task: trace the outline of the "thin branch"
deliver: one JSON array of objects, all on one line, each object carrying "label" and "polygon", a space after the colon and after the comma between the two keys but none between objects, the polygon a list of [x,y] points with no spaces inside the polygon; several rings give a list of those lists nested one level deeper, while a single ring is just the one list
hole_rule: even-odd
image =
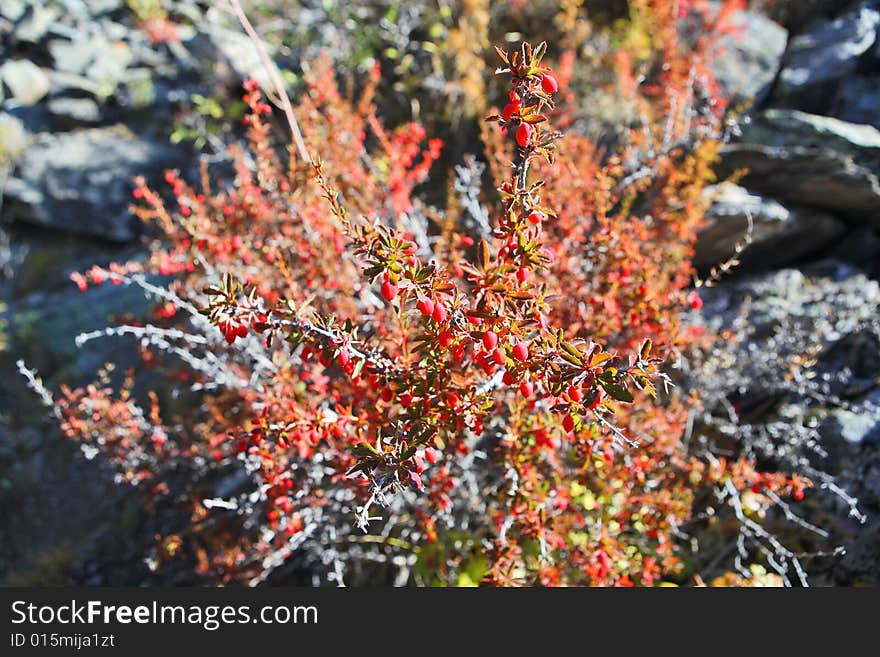
[{"label": "thin branch", "polygon": [[274,90],[280,101],[281,107],[284,112],[300,157],[306,162],[313,163],[313,160],[308,150],[293,111],[292,106],[283,81],[276,67],[269,56],[264,43],[245,14],[239,0],[230,0],[234,11],[242,26],[254,45],[274,87]]}]

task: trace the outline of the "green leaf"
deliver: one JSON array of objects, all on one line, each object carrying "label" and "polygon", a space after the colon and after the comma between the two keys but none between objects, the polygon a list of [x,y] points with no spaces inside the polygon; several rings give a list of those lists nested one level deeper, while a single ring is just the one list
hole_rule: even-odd
[{"label": "green leaf", "polygon": [[601,382],[602,387],[604,388],[607,394],[616,400],[627,403],[631,403],[635,400],[630,392],[624,387],[618,384]]}]

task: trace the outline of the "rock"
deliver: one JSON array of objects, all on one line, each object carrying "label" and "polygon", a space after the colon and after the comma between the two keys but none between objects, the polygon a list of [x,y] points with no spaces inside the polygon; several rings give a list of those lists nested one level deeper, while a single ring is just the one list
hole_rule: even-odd
[{"label": "rock", "polygon": [[167,167],[173,167],[179,160],[179,152],[163,142],[141,138],[122,125],[55,134],[41,133],[22,158],[17,175],[8,182],[6,194],[11,207],[3,209],[12,219],[55,228],[67,232],[94,236],[114,241],[128,241],[137,235],[135,220],[128,211],[133,176],[140,174],[152,175]]},{"label": "rock", "polygon": [[146,314],[149,304],[142,291],[134,286],[99,286],[80,294],[70,282],[69,288],[52,293],[36,292],[10,304],[9,329],[17,357],[24,359],[29,366],[52,378],[79,383],[89,380],[107,362],[119,363],[123,367],[137,365],[137,352],[131,340],[114,338],[96,340],[86,348],[76,346],[75,337],[81,333],[102,329],[116,323],[113,318],[130,313],[136,316]]},{"label": "rock", "polygon": [[857,445],[880,439],[880,414],[875,406],[873,414],[862,408],[860,413],[839,409],[832,412],[826,422],[825,434],[841,439],[850,444]]},{"label": "rock", "polygon": [[695,248],[694,265],[703,272],[729,259],[734,253],[737,244],[743,242],[748,228],[748,214],[753,218],[752,240],[740,256],[739,271],[752,272],[782,267],[796,262],[827,247],[847,232],[844,223],[833,216],[807,208],[787,207],[774,200],[761,197],[733,184],[726,183],[707,191],[715,198],[707,215],[708,225],[701,229]]},{"label": "rock", "polygon": [[869,225],[880,228],[880,181],[872,171],[855,163],[851,157],[829,150],[804,147],[776,147],[757,144],[732,144],[722,148],[722,159],[717,169],[722,179],[745,168],[748,172],[741,182],[748,188],[779,199],[824,210],[839,215],[855,226]]},{"label": "rock", "polygon": [[100,122],[101,118],[101,112],[99,106],[94,100],[87,98],[69,98],[64,97],[52,99],[48,102],[47,107],[50,114],[55,118],[66,124],[96,124]]},{"label": "rock", "polygon": [[828,254],[829,258],[854,265],[862,270],[872,278],[880,279],[880,233],[869,228],[861,228],[853,231],[842,239]]},{"label": "rock", "polygon": [[58,73],[67,74],[68,78],[86,78],[94,87],[96,96],[103,98],[110,96],[119,84],[125,79],[126,70],[133,60],[132,52],[126,41],[110,39],[102,33],[91,37],[72,40],[59,39],[51,41],[48,47],[55,63],[55,68]]},{"label": "rock", "polygon": [[26,130],[21,120],[5,112],[0,112],[0,170],[15,164],[20,158],[27,148],[29,142],[29,138]]},{"label": "rock", "polygon": [[767,13],[770,17],[794,31],[801,32],[805,27],[826,21],[840,14],[846,7],[846,3],[841,0],[774,0],[770,2],[761,2],[761,11]]},{"label": "rock", "polygon": [[38,65],[25,59],[7,61],[0,69],[0,77],[9,89],[12,97],[21,104],[28,105],[33,105],[43,98],[49,90],[49,78]]},{"label": "rock", "polygon": [[[227,72],[231,69],[240,78],[250,77],[257,80],[262,85],[270,84],[269,76],[254,45],[247,36],[237,27],[229,29],[221,25],[222,21],[213,8],[209,13],[210,18],[205,24],[203,33],[194,38],[189,45],[189,50],[197,60],[205,60],[213,62],[222,61],[227,64]],[[222,75],[222,68],[216,72]],[[274,54],[270,51],[270,57]]]},{"label": "rock", "polygon": [[875,127],[880,128],[880,75],[871,76],[850,76],[843,81],[831,109],[832,115],[843,120],[859,124],[869,124]]},{"label": "rock", "polygon": [[60,8],[40,3],[32,3],[18,23],[15,30],[15,36],[17,40],[34,43],[38,43],[45,35],[52,24],[59,18]]},{"label": "rock", "polygon": [[89,65],[86,71],[86,76],[100,86],[102,97],[109,97],[124,78],[126,69],[132,60],[131,50],[125,42],[121,41],[108,42],[106,50]]},{"label": "rock", "polygon": [[701,293],[705,296],[706,314],[723,319],[726,327],[737,321],[744,303],[749,305],[749,327],[759,335],[789,324],[793,329],[787,332],[787,337],[794,337],[793,330],[803,331],[820,342],[801,346],[805,350],[826,344],[824,360],[829,369],[860,371],[865,357],[860,351],[849,348],[835,351],[833,345],[857,333],[880,315],[880,284],[851,269],[842,268],[837,276],[808,276],[796,269],[785,269],[737,281],[732,281]]},{"label": "rock", "polygon": [[838,119],[791,110],[770,109],[754,117],[747,118],[742,126],[742,141],[776,147],[802,147],[832,150],[850,157],[859,165],[872,169],[875,173],[880,172],[880,130],[869,125],[849,123]]},{"label": "rock", "polygon": [[737,13],[733,23],[742,33],[723,36],[719,44],[721,53],[712,59],[711,66],[725,96],[735,103],[754,100],[758,104],[764,98],[775,78],[785,51],[788,38],[787,30],[762,14],[752,11],[742,11]]},{"label": "rock", "polygon": [[842,80],[856,71],[862,57],[871,50],[877,40],[877,31],[880,26],[880,11],[865,2],[836,19],[826,23],[812,31],[798,36],[791,40],[785,62],[773,95],[775,104],[823,114],[830,99],[829,93]]},{"label": "rock", "polygon": [[103,42],[92,39],[81,38],[76,40],[58,39],[50,40],[47,46],[54,63],[54,70],[80,75],[84,74],[88,66],[100,52]]},{"label": "rock", "polygon": [[5,0],[0,6],[0,16],[6,19],[12,23],[14,23],[21,19],[28,7],[23,0]]},{"label": "rock", "polygon": [[[875,402],[868,401],[855,407],[855,411],[839,409],[832,412],[830,418],[830,423],[836,436],[853,445],[859,445],[880,439],[880,406]],[[879,397],[875,393],[874,397]]]}]

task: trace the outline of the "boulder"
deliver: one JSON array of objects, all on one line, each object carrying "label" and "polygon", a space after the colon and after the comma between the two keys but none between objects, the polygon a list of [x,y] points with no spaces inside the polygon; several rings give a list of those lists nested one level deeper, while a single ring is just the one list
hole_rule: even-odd
[{"label": "boulder", "polygon": [[880,128],[880,75],[865,75],[863,76],[851,76],[842,81],[840,88],[832,106],[832,112],[833,116],[849,122],[860,124],[869,124],[875,127]]},{"label": "boulder", "polygon": [[739,32],[721,37],[718,54],[711,61],[712,69],[724,95],[734,103],[753,101],[759,104],[769,91],[779,69],[788,39],[787,30],[761,13],[753,11],[742,11],[737,13],[733,23]]},{"label": "boulder", "polygon": [[866,404],[855,412],[849,410],[837,409],[829,415],[826,435],[832,435],[851,444],[858,445],[880,439],[880,407],[873,404]]},{"label": "boulder", "polygon": [[863,2],[841,16],[825,23],[813,30],[797,36],[790,41],[784,65],[774,90],[773,99],[774,104],[819,113],[825,113],[833,91],[841,81],[856,72],[863,57],[870,52],[877,40],[877,33],[880,26],[880,11],[869,2]]},{"label": "boulder", "polygon": [[16,163],[26,151],[30,138],[21,120],[6,112],[0,112],[0,170],[7,169]]},{"label": "boulder", "polygon": [[744,169],[748,172],[741,182],[749,188],[778,199],[823,210],[841,216],[856,227],[866,225],[880,228],[880,180],[871,170],[854,162],[852,157],[830,150],[808,147],[783,147],[741,143],[725,146],[722,150],[722,160],[717,169],[722,178]]},{"label": "boulder", "polygon": [[869,125],[851,123],[834,118],[792,110],[769,109],[756,116],[747,118],[742,125],[742,141],[776,147],[803,147],[830,150],[852,158],[854,162],[872,170],[876,173],[880,173],[880,130]]},{"label": "boulder", "polygon": [[748,228],[748,217],[751,216],[753,226],[751,242],[741,254],[739,271],[754,272],[787,266],[829,247],[846,232],[846,226],[841,220],[820,211],[795,206],[787,207],[776,201],[752,193],[737,185],[726,183],[706,191],[713,196],[713,203],[707,214],[707,225],[699,232],[693,266],[703,272],[729,259],[734,253],[737,244],[744,241]]},{"label": "boulder", "polygon": [[140,137],[123,125],[116,125],[55,134],[41,133],[21,158],[16,175],[9,180],[6,189],[6,197],[9,207],[4,207],[4,214],[15,220],[51,227],[64,232],[93,236],[113,241],[128,241],[137,235],[136,219],[128,211],[133,176],[141,174],[150,176],[178,163],[180,153],[162,140]]},{"label": "boulder", "polygon": [[63,125],[93,125],[101,122],[101,110],[97,103],[89,98],[77,98],[61,97],[50,100],[47,104],[48,113]]},{"label": "boulder", "polygon": [[50,87],[49,78],[41,68],[27,59],[6,61],[0,68],[0,77],[7,87],[13,99],[22,105],[33,105],[42,99],[48,92]]}]

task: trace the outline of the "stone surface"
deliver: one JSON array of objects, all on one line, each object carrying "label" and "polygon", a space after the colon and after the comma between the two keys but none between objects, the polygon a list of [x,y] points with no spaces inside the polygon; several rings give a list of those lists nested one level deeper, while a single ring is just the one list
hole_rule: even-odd
[{"label": "stone surface", "polygon": [[797,262],[805,257],[826,249],[847,231],[842,221],[825,213],[805,208],[787,207],[776,201],[762,197],[736,185],[726,183],[707,191],[715,198],[707,216],[708,224],[701,230],[696,245],[694,264],[702,272],[727,260],[734,254],[736,245],[744,241],[748,228],[748,216],[751,215],[753,225],[751,242],[740,256],[741,264],[737,270],[741,272],[751,272],[777,268]]},{"label": "stone surface", "polygon": [[29,142],[29,137],[25,128],[21,120],[5,112],[0,112],[0,168],[7,168],[13,165],[18,161],[25,151]]},{"label": "stone surface", "polygon": [[880,129],[880,75],[873,75],[869,76],[849,76],[842,83],[832,106],[832,114],[843,120],[860,124],[869,124]]},{"label": "stone surface", "polygon": [[136,222],[128,209],[134,175],[154,175],[164,168],[174,166],[180,153],[161,141],[142,138],[121,125],[54,134],[40,134],[21,160],[16,175],[8,183],[6,190],[7,202],[11,204],[7,215],[12,219],[56,228],[64,231],[118,241],[131,240],[136,234]]},{"label": "stone surface", "polygon": [[722,149],[722,161],[718,168],[722,178],[744,169],[749,172],[741,182],[748,188],[781,200],[821,209],[844,218],[854,226],[868,225],[880,228],[880,181],[872,171],[855,163],[851,157],[830,150],[802,147],[777,147],[754,144],[731,144]]},{"label": "stone surface", "polygon": [[720,42],[720,54],[712,60],[711,66],[723,92],[734,103],[754,101],[759,104],[769,91],[779,69],[788,39],[788,33],[786,29],[760,13],[752,11],[740,11],[732,21],[739,32],[724,36]]},{"label": "stone surface", "polygon": [[870,3],[864,2],[845,14],[791,40],[785,63],[774,92],[774,101],[787,106],[821,113],[829,100],[828,89],[857,70],[861,58],[871,50],[877,40],[877,31],[880,26],[880,11]]},{"label": "stone surface", "polygon": [[47,104],[47,108],[51,116],[66,125],[74,124],[98,124],[101,119],[101,111],[99,105],[93,100],[89,98],[74,98],[62,97],[50,100]]},{"label": "stone surface", "polygon": [[871,410],[862,407],[858,412],[840,409],[836,410],[830,414],[826,428],[826,435],[831,434],[851,444],[856,445],[880,439],[880,410],[872,406]]},{"label": "stone surface", "polygon": [[851,157],[853,161],[876,172],[880,171],[880,130],[869,125],[850,123],[834,118],[792,110],[770,109],[746,120],[742,127],[742,141],[776,147],[802,147],[829,150]]},{"label": "stone surface", "polygon": [[33,105],[43,98],[49,90],[49,78],[41,68],[29,60],[20,59],[6,61],[0,68],[0,78],[7,86],[13,99],[19,103],[26,105]]}]

